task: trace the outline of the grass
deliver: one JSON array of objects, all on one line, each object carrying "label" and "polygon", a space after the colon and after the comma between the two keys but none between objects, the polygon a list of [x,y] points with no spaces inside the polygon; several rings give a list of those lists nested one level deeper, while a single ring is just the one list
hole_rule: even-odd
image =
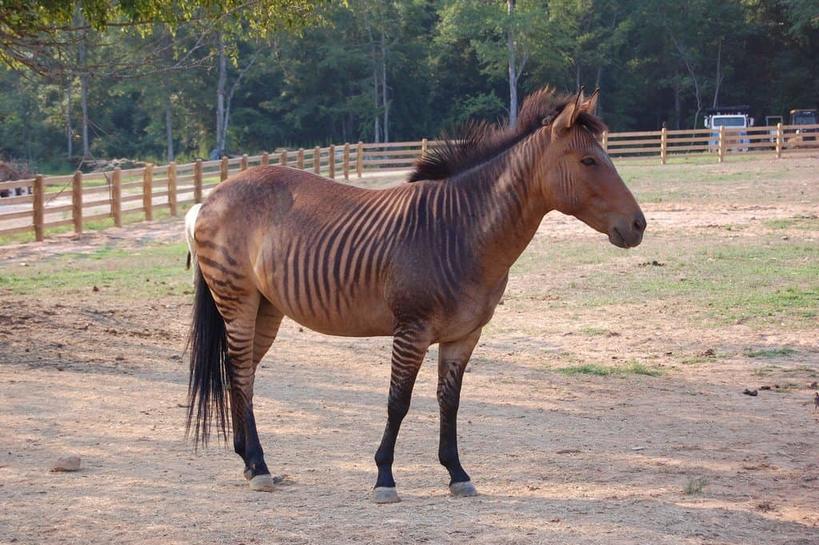
[{"label": "grass", "polygon": [[680,360],[681,365],[686,365],[693,366],[711,362],[715,361],[715,356],[711,356],[711,357],[699,355],[692,356],[684,357]]},{"label": "grass", "polygon": [[585,364],[583,365],[564,367],[557,370],[566,375],[577,375],[581,374],[585,375],[602,376],[607,376],[613,374],[615,368],[594,364]]},{"label": "grass", "polygon": [[557,370],[561,373],[569,376],[578,375],[607,376],[617,375],[621,376],[626,375],[640,375],[656,377],[662,375],[663,371],[658,368],[648,366],[636,360],[631,360],[620,366],[605,366],[597,364],[585,364],[560,368]]},{"label": "grass", "polygon": [[590,326],[585,326],[580,329],[579,332],[584,335],[589,337],[604,336],[608,335],[610,332],[610,330],[604,327]]},{"label": "grass", "polygon": [[778,348],[759,349],[755,350],[751,349],[747,349],[744,353],[748,358],[769,358],[788,357],[796,353],[796,350],[786,347],[776,347]]},{"label": "grass", "polygon": [[708,483],[707,479],[703,477],[698,477],[689,480],[686,484],[683,489],[683,493],[686,495],[698,495],[703,492],[705,487]]},{"label": "grass", "polygon": [[784,230],[789,229],[812,230],[819,230],[819,219],[815,216],[799,216],[797,217],[785,218],[770,220],[764,222],[765,226],[772,229],[777,229]]},{"label": "grass", "polygon": [[[809,327],[819,315],[819,252],[813,242],[783,239],[772,235],[745,236],[733,239],[703,236],[678,238],[661,233],[647,238],[639,248],[626,252],[596,240],[565,241],[553,246],[539,238],[512,270],[518,274],[536,274],[547,266],[554,278],[565,276],[560,283],[540,282],[527,289],[536,293],[541,290],[560,299],[549,303],[571,309],[603,308],[614,305],[654,302],[674,305],[670,312],[693,322],[705,321],[714,326],[741,323],[756,325],[787,323],[796,327]],[[664,263],[662,267],[643,265],[653,261]]]},{"label": "grass", "polygon": [[184,268],[187,248],[184,243],[152,246],[139,249],[122,249],[102,247],[93,252],[68,254],[30,264],[26,267],[8,266],[0,277],[0,291],[18,295],[33,295],[44,292],[57,293],[90,293],[95,286],[105,295],[111,294],[128,299],[141,298],[157,298],[169,295],[183,295],[191,292],[190,275]]}]

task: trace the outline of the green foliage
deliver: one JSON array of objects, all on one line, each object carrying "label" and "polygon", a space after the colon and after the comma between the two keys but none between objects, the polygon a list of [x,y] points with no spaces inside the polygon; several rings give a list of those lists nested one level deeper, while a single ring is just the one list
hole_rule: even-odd
[{"label": "green foliage", "polygon": [[[0,68],[0,158],[24,159],[41,171],[73,169],[80,151],[80,74],[88,74],[90,154],[99,158],[124,157],[163,162],[168,149],[167,118],[172,121],[170,142],[179,161],[208,155],[216,143],[217,35],[225,41],[227,89],[234,87],[226,139],[228,151],[253,153],[282,146],[305,147],[326,143],[375,139],[376,123],[388,124],[391,141],[430,137],[474,117],[493,121],[509,115],[509,35],[511,31],[521,96],[548,83],[570,91],[579,84],[602,89],[600,111],[612,130],[691,127],[715,98],[722,104],[750,104],[756,118],[816,105],[819,24],[812,2],[804,0],[693,0],[682,3],[648,0],[517,0],[511,17],[500,0],[359,0],[314,2],[295,0],[256,2],[203,0],[53,1],[0,0],[0,60],[13,68]],[[388,93],[386,105],[374,95],[382,64]],[[81,42],[88,49],[84,69],[76,59]],[[67,158],[69,119],[74,156]]]}]

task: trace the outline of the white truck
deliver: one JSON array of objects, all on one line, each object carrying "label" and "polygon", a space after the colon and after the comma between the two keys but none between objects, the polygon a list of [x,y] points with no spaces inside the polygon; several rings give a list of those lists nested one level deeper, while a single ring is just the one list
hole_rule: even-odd
[{"label": "white truck", "polygon": [[748,114],[749,106],[734,106],[708,109],[704,118],[704,123],[706,128],[713,129],[709,141],[709,147],[711,151],[717,151],[719,143],[719,130],[721,126],[731,130],[728,135],[726,144],[726,148],[741,151],[748,151],[747,146],[750,142],[746,131],[741,129],[746,129],[754,125],[754,118]]}]

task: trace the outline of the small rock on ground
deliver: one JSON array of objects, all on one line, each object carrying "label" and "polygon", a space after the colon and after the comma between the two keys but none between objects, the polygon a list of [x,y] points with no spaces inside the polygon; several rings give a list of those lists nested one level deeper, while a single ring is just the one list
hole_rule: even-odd
[{"label": "small rock on ground", "polygon": [[81,460],[80,456],[74,455],[69,455],[58,458],[56,462],[51,469],[52,472],[71,472],[80,470],[81,466]]}]

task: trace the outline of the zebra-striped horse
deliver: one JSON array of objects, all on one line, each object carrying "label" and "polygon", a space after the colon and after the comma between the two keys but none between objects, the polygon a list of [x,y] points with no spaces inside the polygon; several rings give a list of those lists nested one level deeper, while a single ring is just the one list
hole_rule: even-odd
[{"label": "zebra-striped horse", "polygon": [[199,266],[191,338],[190,410],[187,421],[196,441],[205,444],[214,424],[226,438],[227,411],[231,418],[235,451],[245,460],[244,474],[253,490],[269,491],[274,487],[258,436],[252,403],[255,370],[274,340],[284,315],[320,333],[345,336],[394,336],[386,428],[375,456],[378,473],[372,499],[380,503],[399,501],[392,472],[394,447],[401,423],[409,409],[414,382],[429,345],[439,343],[437,396],[440,406],[439,460],[449,472],[451,494],[469,497],[477,493],[458,457],[456,422],[463,372],[484,326],[490,320],[506,286],[510,268],[529,243],[546,213],[555,210],[574,216],[608,236],[611,243],[626,249],[640,244],[646,224],[642,211],[596,139],[605,126],[594,115],[597,93],[586,99],[581,93],[560,97],[548,88],[531,95],[523,105],[515,129],[473,123],[459,140],[448,140],[420,159],[408,182],[385,190],[367,190],[342,184],[302,171],[280,166],[251,168],[218,185],[203,205],[196,220],[194,251]]}]

